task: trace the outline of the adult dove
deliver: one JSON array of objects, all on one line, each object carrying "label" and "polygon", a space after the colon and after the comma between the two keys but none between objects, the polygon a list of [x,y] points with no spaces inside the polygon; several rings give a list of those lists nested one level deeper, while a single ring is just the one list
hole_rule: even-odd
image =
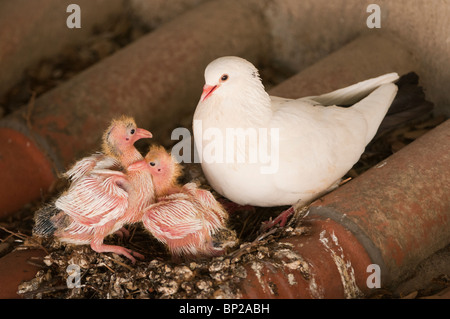
[{"label": "adult dove", "polygon": [[[258,71],[253,64],[243,58],[228,56],[213,60],[205,69],[205,85],[193,119],[195,146],[200,157],[202,168],[209,183],[217,192],[237,204],[266,207],[299,204],[305,204],[336,187],[342,178],[359,159],[366,146],[372,139],[397,93],[397,87],[393,82],[398,79],[397,73],[390,73],[349,86],[323,95],[292,99],[270,96],[265,90]],[[292,207],[273,222],[284,224],[287,218],[293,211]],[[343,105],[351,107],[340,107],[336,105]]]}]

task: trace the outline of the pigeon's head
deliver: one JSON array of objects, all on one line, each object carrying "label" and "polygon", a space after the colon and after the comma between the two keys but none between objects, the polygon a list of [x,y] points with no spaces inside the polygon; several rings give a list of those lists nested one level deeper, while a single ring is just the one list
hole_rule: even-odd
[{"label": "pigeon's head", "polygon": [[151,138],[152,134],[148,131],[144,129],[138,128],[133,118],[123,116],[123,117],[113,120],[108,128],[105,132],[103,136],[103,149],[104,153],[114,156],[119,156],[124,153],[131,148],[136,141],[143,138]]},{"label": "pigeon's head", "polygon": [[203,92],[200,100],[204,101],[212,96],[217,96],[228,97],[239,93],[244,88],[263,88],[258,70],[256,68],[253,64],[243,58],[231,56],[225,56],[212,61],[205,70],[205,84],[203,88]]},{"label": "pigeon's head", "polygon": [[182,172],[182,168],[176,160],[170,153],[166,151],[164,147],[157,145],[152,145],[149,150],[145,157],[145,160],[148,166],[149,165],[153,180],[156,188],[160,188],[169,187],[175,185],[178,178]]}]

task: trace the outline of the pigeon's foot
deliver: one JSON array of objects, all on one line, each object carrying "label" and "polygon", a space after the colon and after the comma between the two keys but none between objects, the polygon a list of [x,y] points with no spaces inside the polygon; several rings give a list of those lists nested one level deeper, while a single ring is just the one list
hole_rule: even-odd
[{"label": "pigeon's foot", "polygon": [[139,259],[144,259],[145,257],[141,254],[126,248],[119,246],[100,244],[95,244],[91,243],[91,248],[95,251],[99,253],[110,252],[120,255],[122,255],[126,257],[131,260],[133,264],[137,261],[134,257],[135,257]]},{"label": "pigeon's foot", "polygon": [[292,205],[290,208],[284,211],[277,216],[274,220],[270,220],[262,224],[262,231],[265,231],[273,227],[278,224],[279,224],[280,227],[284,227],[286,224],[288,219],[295,211],[294,207]]}]

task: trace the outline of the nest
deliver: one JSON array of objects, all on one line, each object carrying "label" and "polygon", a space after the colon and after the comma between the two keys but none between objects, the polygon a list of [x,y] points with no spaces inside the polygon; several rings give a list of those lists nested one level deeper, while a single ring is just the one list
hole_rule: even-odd
[{"label": "nest", "polygon": [[[48,253],[40,264],[36,264],[41,268],[33,279],[19,285],[17,292],[26,298],[52,298],[65,299],[92,298],[149,299],[172,298],[176,299],[191,298],[207,299],[212,298],[236,299],[241,297],[240,284],[247,276],[246,266],[255,267],[264,264],[269,264],[275,268],[280,268],[288,264],[295,264],[304,274],[305,278],[309,277],[307,263],[293,251],[291,244],[280,242],[280,238],[307,234],[309,228],[298,224],[303,214],[297,214],[285,228],[274,228],[267,232],[259,233],[251,242],[242,238],[243,243],[230,248],[230,252],[223,256],[197,260],[186,260],[176,263],[161,244],[149,235],[140,223],[129,227],[131,237],[125,241],[113,235],[108,237],[104,242],[128,247],[145,255],[147,260],[136,262],[133,266],[127,258],[112,253],[102,254],[96,253],[88,245],[80,246],[64,244],[54,239],[41,240],[31,237],[26,239],[21,248],[44,248]],[[248,213],[244,211],[232,218],[229,225],[250,238],[254,235],[253,224],[247,221],[255,217],[241,218]],[[237,243],[235,230],[222,235],[224,243],[227,238]],[[79,279],[79,285],[72,279],[70,269],[74,266]]]}]

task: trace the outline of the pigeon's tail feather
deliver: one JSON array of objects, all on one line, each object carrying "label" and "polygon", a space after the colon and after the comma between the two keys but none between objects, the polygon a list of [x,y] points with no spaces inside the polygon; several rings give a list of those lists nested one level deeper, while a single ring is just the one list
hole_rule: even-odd
[{"label": "pigeon's tail feather", "polygon": [[59,215],[66,215],[55,206],[54,202],[51,203],[47,204],[35,212],[34,220],[35,224],[32,231],[34,235],[44,237],[50,236],[54,234],[56,230],[60,227],[61,219],[65,219]]},{"label": "pigeon's tail feather", "polygon": [[398,73],[389,73],[384,75],[374,78],[366,80],[344,88],[328,93],[318,96],[307,97],[306,99],[310,99],[319,103],[326,106],[332,105],[347,106],[353,105],[367,96],[377,88],[381,85],[391,83],[399,79]]},{"label": "pigeon's tail feather", "polygon": [[396,84],[398,87],[398,92],[379,128],[377,135],[380,135],[394,128],[411,121],[423,119],[424,116],[429,115],[435,105],[425,99],[425,95],[421,86],[418,85],[419,79],[417,74],[413,72],[407,73],[409,74],[402,75]]},{"label": "pigeon's tail feather", "polygon": [[354,105],[352,109],[358,110],[364,117],[368,125],[368,128],[366,138],[366,144],[368,144],[373,138],[377,132],[379,127],[389,108],[396,95],[398,89],[396,85],[392,83],[387,83],[389,84],[384,84],[379,87],[362,100]]}]

